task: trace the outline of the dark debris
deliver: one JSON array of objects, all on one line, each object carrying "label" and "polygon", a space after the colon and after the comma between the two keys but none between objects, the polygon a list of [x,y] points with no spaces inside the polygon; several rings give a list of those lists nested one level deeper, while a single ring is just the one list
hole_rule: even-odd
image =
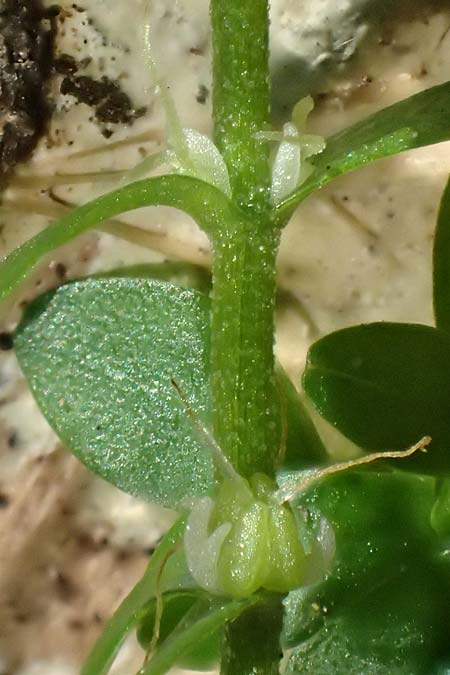
[{"label": "dark debris", "polygon": [[38,0],[0,0],[0,177],[10,172],[17,162],[25,160],[33,150],[39,138],[45,131],[50,115],[50,109],[46,97],[46,84],[51,72],[55,31],[54,24],[54,11],[47,14]]}]

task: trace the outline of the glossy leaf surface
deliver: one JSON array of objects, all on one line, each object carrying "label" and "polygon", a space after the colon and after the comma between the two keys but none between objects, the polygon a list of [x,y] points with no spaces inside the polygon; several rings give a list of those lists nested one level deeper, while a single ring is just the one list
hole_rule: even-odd
[{"label": "glossy leaf surface", "polygon": [[175,379],[186,395],[193,410],[201,418],[208,415],[207,383],[209,302],[205,296],[167,284],[149,280],[109,279],[79,282],[65,286],[37,300],[29,309],[15,339],[17,355],[40,407],[49,422],[69,449],[94,472],[129,493],[170,506],[175,506],[184,498],[204,494],[213,483],[212,454],[199,440],[193,423],[171,381]]},{"label": "glossy leaf surface", "polygon": [[450,105],[450,81],[419,93],[384,109],[327,139],[325,151],[310,160],[316,170],[307,181],[296,191],[279,204],[276,210],[281,214],[293,208],[314,190],[323,186],[337,176],[384,157],[411,149],[441,142],[450,138],[450,121],[448,113]]},{"label": "glossy leaf surface", "polygon": [[426,453],[417,453],[409,459],[401,460],[401,467],[427,472],[450,473],[450,339],[444,332],[426,326],[409,324],[376,323],[344,329],[329,335],[315,343],[309,351],[303,382],[306,394],[322,415],[350,439],[366,450],[404,449],[416,443],[424,436],[431,436],[432,441]]},{"label": "glossy leaf surface", "polygon": [[283,638],[284,647],[294,648],[287,672],[291,675],[341,673],[377,675],[381,673],[396,673],[400,675],[426,675],[448,645],[447,628],[450,617],[450,587],[447,570],[441,561],[439,540],[430,525],[429,518],[434,499],[434,479],[398,472],[353,471],[331,477],[302,497],[299,503],[311,522],[320,517],[325,517],[334,529],[336,540],[336,553],[329,575],[323,582],[291,593],[286,601],[286,615]]}]

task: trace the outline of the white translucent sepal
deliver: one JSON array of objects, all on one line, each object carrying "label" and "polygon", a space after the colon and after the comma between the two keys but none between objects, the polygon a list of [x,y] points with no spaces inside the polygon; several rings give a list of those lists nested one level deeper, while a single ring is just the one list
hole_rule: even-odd
[{"label": "white translucent sepal", "polygon": [[193,176],[206,182],[216,187],[229,197],[231,197],[231,186],[228,171],[224,159],[215,145],[209,137],[194,129],[184,128],[182,131],[188,156],[188,163],[182,160],[179,153],[175,147],[168,152],[168,162],[180,173]]},{"label": "white translucent sepal", "polygon": [[211,498],[206,497],[199,500],[194,506],[188,518],[184,539],[185,550],[188,567],[192,576],[201,588],[205,589],[212,593],[220,593],[217,566],[222,546],[231,529],[231,523],[224,523],[210,534],[208,532],[209,521],[215,504]]}]

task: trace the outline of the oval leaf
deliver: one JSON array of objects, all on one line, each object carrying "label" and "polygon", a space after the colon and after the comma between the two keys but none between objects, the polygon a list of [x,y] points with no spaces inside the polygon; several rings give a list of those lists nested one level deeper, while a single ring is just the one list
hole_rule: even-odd
[{"label": "oval leaf", "polygon": [[168,506],[175,506],[184,498],[205,494],[214,480],[211,453],[200,443],[191,420],[171,381],[173,377],[185,394],[195,414],[204,417],[208,408],[208,332],[209,302],[206,296],[158,281],[125,279],[93,279],[65,286],[33,303],[14,338],[18,359],[44,415],[69,449],[93,471],[126,492]]},{"label": "oval leaf", "polygon": [[338,331],[316,342],[309,351],[303,382],[305,392],[322,415],[350,439],[366,450],[403,449],[416,443],[424,436],[432,436],[432,442],[427,453],[417,453],[409,459],[401,460],[401,468],[412,468],[427,472],[450,473],[450,339],[444,332],[427,326],[389,323],[375,323]]}]

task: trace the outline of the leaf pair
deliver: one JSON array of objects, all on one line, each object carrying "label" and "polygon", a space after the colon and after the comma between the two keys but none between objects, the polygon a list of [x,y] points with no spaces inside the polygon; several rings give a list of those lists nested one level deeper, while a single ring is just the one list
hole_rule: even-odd
[{"label": "leaf pair", "polygon": [[[0,301],[6,298],[25,278],[41,258],[90,228],[121,213],[146,206],[162,205],[171,206],[185,211],[208,233],[212,233],[220,227],[235,221],[239,216],[225,193],[208,183],[186,175],[172,175],[149,179],[128,185],[107,195],[100,197],[53,224],[7,256],[0,266]],[[447,112],[450,105],[450,81],[411,97],[377,113],[327,140],[326,149],[312,161],[314,170],[310,177],[295,191],[274,208],[274,219],[281,224],[285,223],[292,210],[312,192],[339,175],[381,158],[410,149],[439,142],[450,138],[450,125]]]}]

